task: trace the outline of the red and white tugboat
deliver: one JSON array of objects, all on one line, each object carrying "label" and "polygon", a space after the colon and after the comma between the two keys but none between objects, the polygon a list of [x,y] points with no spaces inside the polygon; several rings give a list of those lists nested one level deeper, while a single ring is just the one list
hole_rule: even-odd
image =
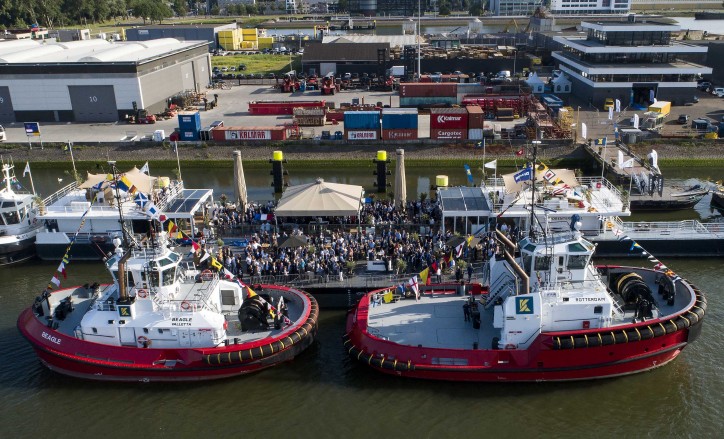
[{"label": "red and white tugboat", "polygon": [[500,251],[486,265],[488,284],[480,295],[459,295],[429,286],[419,300],[379,301],[382,290],[367,293],[348,314],[344,343],[350,356],[383,372],[406,377],[458,381],[561,381],[614,377],[649,370],[666,364],[678,356],[684,347],[698,337],[706,309],[706,299],[696,288],[670,271],[616,266],[595,266],[590,262],[596,248],[573,226],[571,231],[551,235],[532,233],[516,245],[498,231],[496,235]]},{"label": "red and white tugboat", "polygon": [[182,381],[216,379],[254,372],[292,359],[312,343],[317,331],[318,307],[315,299],[303,291],[276,285],[255,286],[255,291],[240,282],[229,280],[210,270],[200,270],[171,249],[165,231],[145,243],[125,246],[104,262],[114,280],[112,284],[74,287],[40,295],[32,306],[21,313],[16,326],[31,344],[44,364],[54,371],[81,378],[114,381]]}]

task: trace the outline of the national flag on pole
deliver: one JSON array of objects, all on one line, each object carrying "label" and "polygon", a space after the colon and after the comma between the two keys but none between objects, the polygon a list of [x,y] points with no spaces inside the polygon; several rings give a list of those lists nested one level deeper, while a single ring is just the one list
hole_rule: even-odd
[{"label": "national flag on pole", "polygon": [[455,252],[456,258],[458,258],[462,257],[464,243],[460,243],[459,245],[455,247]]},{"label": "national flag on pole", "polygon": [[419,273],[420,278],[423,284],[428,285],[429,279],[429,273],[430,269],[431,268],[427,267]]},{"label": "national flag on pole", "polygon": [[27,175],[25,174],[31,173],[30,166],[29,167],[29,162],[26,162],[26,165],[24,169],[23,176],[24,177]]},{"label": "national flag on pole", "polygon": [[139,171],[148,175],[149,173],[149,164],[147,161],[142,167]]},{"label": "national flag on pole", "polygon": [[416,300],[419,300],[420,293],[419,292],[419,287],[418,283],[417,276],[413,276],[408,282],[409,285],[411,289],[415,294]]},{"label": "national flag on pole", "polygon": [[492,169],[496,169],[497,167],[497,159],[494,160],[485,164],[484,165],[485,168]]},{"label": "national flag on pole", "polygon": [[515,155],[518,156],[523,156],[525,152],[524,148],[522,148],[516,152]]},{"label": "national flag on pole", "polygon": [[532,178],[532,171],[530,167],[527,167],[518,172],[514,174],[514,181],[517,183],[522,181],[531,180]]},{"label": "national flag on pole", "polygon": [[268,221],[269,221],[273,220],[274,216],[273,214],[255,214],[254,217],[255,220]]},{"label": "national flag on pole", "polygon": [[472,173],[469,165],[468,164],[464,164],[464,168],[467,176],[468,182],[472,184],[474,181]]}]

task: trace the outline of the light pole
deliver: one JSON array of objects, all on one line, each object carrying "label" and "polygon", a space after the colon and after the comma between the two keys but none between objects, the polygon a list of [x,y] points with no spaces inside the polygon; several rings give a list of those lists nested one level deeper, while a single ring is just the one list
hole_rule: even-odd
[{"label": "light pole", "polygon": [[420,41],[421,35],[421,0],[418,0],[418,21],[417,44],[417,53],[418,57],[417,60],[418,82],[421,77],[421,45]]}]

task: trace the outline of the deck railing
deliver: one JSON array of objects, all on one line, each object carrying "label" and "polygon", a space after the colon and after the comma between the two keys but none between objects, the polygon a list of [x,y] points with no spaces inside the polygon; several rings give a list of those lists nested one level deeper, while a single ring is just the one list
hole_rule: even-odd
[{"label": "deck railing", "polygon": [[621,222],[623,232],[633,232],[638,236],[644,236],[649,235],[653,236],[682,235],[713,235],[717,237],[724,236],[724,225],[716,224],[704,224],[696,220],[685,220],[681,221],[661,222]]}]

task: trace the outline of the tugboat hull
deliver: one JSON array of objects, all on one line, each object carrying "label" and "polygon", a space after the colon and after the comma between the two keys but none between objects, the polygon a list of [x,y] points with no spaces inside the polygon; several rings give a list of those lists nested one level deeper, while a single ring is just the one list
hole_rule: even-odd
[{"label": "tugboat hull", "polygon": [[30,232],[22,235],[19,235],[10,241],[0,241],[0,266],[14,264],[23,262],[35,256],[35,233]]}]

